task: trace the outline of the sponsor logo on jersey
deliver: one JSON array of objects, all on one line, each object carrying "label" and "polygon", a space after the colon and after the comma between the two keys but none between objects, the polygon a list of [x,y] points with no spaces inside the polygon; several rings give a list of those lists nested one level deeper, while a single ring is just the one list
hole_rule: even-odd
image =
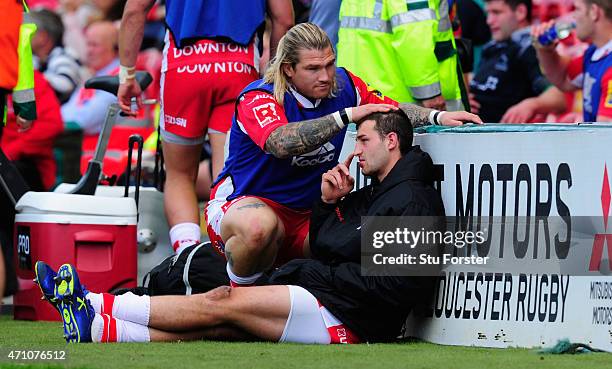
[{"label": "sponsor logo on jersey", "polygon": [[335,146],[329,142],[321,147],[308,153],[298,156],[294,156],[291,163],[292,167],[294,165],[302,167],[306,166],[310,166],[319,165],[324,163],[333,161],[336,153],[335,150]]},{"label": "sponsor logo on jersey", "polygon": [[254,115],[258,123],[262,128],[273,122],[280,120],[280,118],[276,110],[277,106],[272,102],[257,106],[252,109]]},{"label": "sponsor logo on jersey", "polygon": [[171,116],[166,114],[164,117],[164,119],[165,123],[170,124],[177,125],[181,127],[186,127],[187,123],[187,119],[184,118]]},{"label": "sponsor logo on jersey", "polygon": [[379,99],[384,100],[384,95],[378,90],[374,88],[368,84],[367,85],[367,90],[368,92],[373,94],[379,98]]},{"label": "sponsor logo on jersey", "polygon": [[608,108],[612,107],[612,80],[608,81],[607,92],[605,100],[605,107],[609,107]]},{"label": "sponsor logo on jersey", "polygon": [[[246,104],[247,106],[252,104],[261,99],[265,99],[270,101],[273,102],[275,101],[273,97],[271,95],[262,93],[260,94],[258,94],[253,98]],[[241,101],[243,101],[244,100],[244,96],[242,96]]]}]

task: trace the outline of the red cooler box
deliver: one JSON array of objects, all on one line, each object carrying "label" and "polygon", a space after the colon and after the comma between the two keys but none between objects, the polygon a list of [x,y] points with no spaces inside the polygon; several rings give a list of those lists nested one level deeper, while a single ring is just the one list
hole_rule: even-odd
[{"label": "red cooler box", "polygon": [[125,198],[49,193],[28,192],[19,201],[16,206],[17,213],[15,223],[15,262],[20,289],[14,296],[14,318],[28,320],[60,320],[60,316],[51,305],[41,299],[41,291],[32,281],[35,276],[33,268],[37,260],[41,260],[47,263],[56,271],[63,263],[70,263],[76,266],[82,283],[91,291],[100,292],[108,292],[118,288],[129,288],[137,286],[137,212],[134,198]]}]

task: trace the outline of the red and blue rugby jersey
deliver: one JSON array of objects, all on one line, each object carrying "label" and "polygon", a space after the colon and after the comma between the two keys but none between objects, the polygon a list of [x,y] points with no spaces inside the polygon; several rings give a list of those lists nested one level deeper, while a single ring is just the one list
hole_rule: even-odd
[{"label": "red and blue rugby jersey", "polygon": [[216,194],[230,200],[243,195],[248,195],[266,198],[291,208],[300,210],[310,208],[313,202],[320,197],[320,184],[322,174],[337,165],[346,131],[346,127],[321,147],[311,152],[285,159],[279,159],[264,151],[265,143],[271,132],[283,125],[318,118],[343,109],[370,103],[387,103],[398,105],[395,101],[383,96],[359,78],[342,68],[337,68],[336,73],[339,89],[335,97],[318,100],[314,103],[295,91],[286,92],[284,99],[284,105],[280,105],[273,97],[273,86],[259,80],[252,83],[243,90],[239,97],[230,133],[229,144],[229,154],[224,168],[216,182],[231,177],[221,184]]}]

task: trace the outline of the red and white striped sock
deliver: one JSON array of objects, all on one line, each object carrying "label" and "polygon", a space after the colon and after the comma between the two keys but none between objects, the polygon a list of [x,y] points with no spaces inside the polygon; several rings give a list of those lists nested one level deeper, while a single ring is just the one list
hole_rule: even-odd
[{"label": "red and white striped sock", "polygon": [[104,313],[108,314],[112,316],[112,307],[114,304],[114,300],[115,296],[111,294],[107,293],[93,293],[91,292],[86,295],[86,297],[94,308],[95,312],[100,314]]},{"label": "red and white striped sock", "polygon": [[150,337],[149,328],[145,326],[131,322],[118,319],[107,314],[96,314],[92,322],[91,331],[93,342],[109,343],[114,342],[150,342]]},{"label": "red and white striped sock", "polygon": [[122,295],[117,296],[106,293],[99,293],[101,294],[90,293],[85,296],[91,303],[96,313],[101,314],[105,314],[120,319],[147,326],[149,321],[150,311],[150,296],[139,296],[129,292]]},{"label": "red and white striped sock", "polygon": [[199,225],[194,223],[179,223],[172,227],[169,232],[170,241],[173,248],[178,255],[183,249],[192,245],[200,242],[201,230]]}]

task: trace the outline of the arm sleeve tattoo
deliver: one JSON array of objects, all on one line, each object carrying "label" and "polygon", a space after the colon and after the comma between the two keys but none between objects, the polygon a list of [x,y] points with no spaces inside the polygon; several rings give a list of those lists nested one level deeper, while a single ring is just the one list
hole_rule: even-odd
[{"label": "arm sleeve tattoo", "polygon": [[[340,129],[331,114],[318,118],[284,125],[275,129],[268,137],[265,144],[265,150],[278,158],[287,158],[296,155],[300,155],[314,150],[330,140]],[[414,127],[425,125],[429,124],[428,117],[430,109],[407,103],[401,103],[399,106],[406,114]]]},{"label": "arm sleeve tattoo", "polygon": [[300,155],[312,151],[321,146],[332,138],[336,134],[341,131],[331,114],[318,118],[284,125],[274,130],[267,139],[265,145],[265,150],[278,158],[287,158],[296,155]]},{"label": "arm sleeve tattoo", "polygon": [[422,107],[414,104],[408,103],[400,103],[399,106],[402,110],[408,117],[413,126],[413,127],[417,127],[425,125],[429,125],[429,113],[433,110],[431,109]]}]

